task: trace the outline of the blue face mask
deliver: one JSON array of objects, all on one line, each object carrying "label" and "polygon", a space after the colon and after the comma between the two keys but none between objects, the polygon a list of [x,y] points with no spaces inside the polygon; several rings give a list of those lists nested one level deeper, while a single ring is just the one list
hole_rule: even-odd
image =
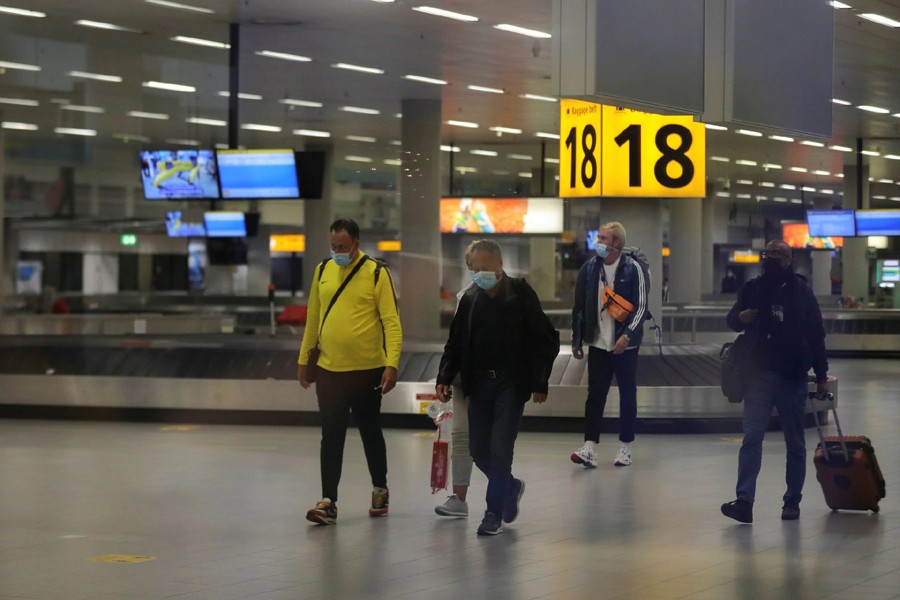
[{"label": "blue face mask", "polygon": [[597,255],[601,258],[606,258],[609,254],[611,248],[599,242],[595,243],[595,250]]},{"label": "blue face mask", "polygon": [[351,261],[350,257],[350,253],[337,253],[332,250],[331,252],[331,256],[335,263],[340,267],[345,267],[349,265]]},{"label": "blue face mask", "polygon": [[491,290],[497,283],[498,279],[496,273],[488,271],[480,271],[478,272],[470,271],[470,274],[475,284],[480,288],[484,290]]}]

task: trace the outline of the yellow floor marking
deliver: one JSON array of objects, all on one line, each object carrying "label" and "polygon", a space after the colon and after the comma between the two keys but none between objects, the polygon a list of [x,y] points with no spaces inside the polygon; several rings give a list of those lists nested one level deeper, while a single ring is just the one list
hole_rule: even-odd
[{"label": "yellow floor marking", "polygon": [[723,437],[719,440],[723,441],[735,443],[739,443],[743,441],[743,437]]},{"label": "yellow floor marking", "polygon": [[199,429],[200,425],[168,425],[160,428],[161,431],[193,431]]},{"label": "yellow floor marking", "polygon": [[155,560],[157,558],[153,556],[129,555],[103,555],[86,559],[86,560],[98,562],[119,563],[137,563]]}]

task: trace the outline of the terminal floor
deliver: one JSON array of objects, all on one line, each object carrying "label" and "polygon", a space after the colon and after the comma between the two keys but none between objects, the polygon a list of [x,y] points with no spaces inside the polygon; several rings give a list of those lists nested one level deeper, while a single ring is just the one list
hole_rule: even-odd
[{"label": "terminal floor", "polygon": [[[833,371],[841,377],[841,412],[845,433],[865,433],[873,438],[889,488],[880,513],[833,513],[826,507],[810,464],[800,521],[780,521],[784,450],[780,432],[768,433],[753,525],[739,525],[720,516],[719,503],[732,499],[739,437],[712,435],[643,435],[635,442],[633,467],[616,469],[611,463],[617,445],[610,435],[601,441],[602,466],[592,471],[570,463],[567,455],[581,443],[577,434],[522,433],[517,448],[515,472],[528,483],[519,520],[497,537],[476,538],[485,485],[482,475],[474,474],[469,519],[440,519],[432,511],[445,495],[431,495],[428,481],[433,431],[387,430],[392,500],[390,517],[377,520],[367,516],[370,489],[358,434],[348,436],[337,526],[314,526],[304,521],[305,511],[319,498],[318,431],[310,428],[162,425],[0,420],[0,597],[49,600],[177,598],[187,600],[365,598],[489,599],[694,599],[856,598],[868,600],[900,598],[900,435],[900,381],[895,360],[832,360]],[[137,563],[95,562],[92,557],[133,554],[154,559]],[[817,434],[810,429],[806,442],[814,448]]]}]

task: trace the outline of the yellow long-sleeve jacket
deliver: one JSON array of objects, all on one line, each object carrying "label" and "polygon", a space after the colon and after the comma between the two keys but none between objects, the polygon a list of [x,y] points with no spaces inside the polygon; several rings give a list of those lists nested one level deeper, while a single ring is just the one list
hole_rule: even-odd
[{"label": "yellow long-sleeve jacket", "polygon": [[[309,352],[318,342],[320,349],[319,366],[330,371],[341,372],[376,369],[387,366],[398,368],[402,343],[402,331],[392,278],[387,268],[382,266],[377,284],[375,278],[376,263],[360,252],[356,260],[346,267],[340,267],[332,260],[317,265],[310,292],[306,325],[298,361],[302,365],[307,364]],[[366,261],[338,298],[322,328],[322,318],[333,296],[361,259]]]}]

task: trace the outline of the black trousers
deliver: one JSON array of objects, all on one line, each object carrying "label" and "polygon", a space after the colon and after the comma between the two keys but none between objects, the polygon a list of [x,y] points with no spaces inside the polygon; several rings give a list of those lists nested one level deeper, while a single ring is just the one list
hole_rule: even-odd
[{"label": "black trousers", "polygon": [[585,411],[585,441],[599,442],[601,423],[613,377],[615,375],[620,399],[619,440],[624,443],[632,442],[635,438],[634,427],[637,413],[636,394],[636,369],[638,353],[637,349],[626,350],[623,354],[619,355],[591,346],[588,355],[588,394]]},{"label": "black trousers", "polygon": [[350,410],[360,433],[373,486],[387,488],[387,467],[386,448],[380,421],[381,395],[380,384],[384,368],[362,371],[334,372],[319,368],[317,372],[316,390],[322,423],[322,436],[320,454],[320,461],[323,496],[337,502],[338,488],[342,470],[343,455]]}]

